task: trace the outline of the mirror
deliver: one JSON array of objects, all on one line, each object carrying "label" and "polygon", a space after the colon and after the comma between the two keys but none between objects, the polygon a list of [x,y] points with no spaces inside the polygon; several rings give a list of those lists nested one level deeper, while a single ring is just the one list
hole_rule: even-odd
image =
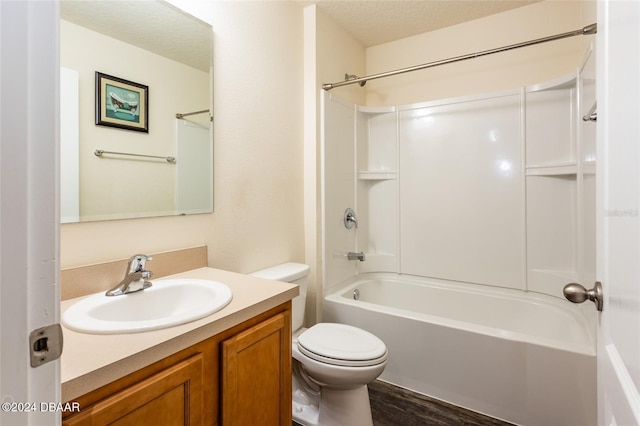
[{"label": "mirror", "polygon": [[60,8],[61,122],[61,217],[62,223],[145,217],[213,212],[213,188],[212,73],[212,27],[163,1],[80,1],[62,0]]}]

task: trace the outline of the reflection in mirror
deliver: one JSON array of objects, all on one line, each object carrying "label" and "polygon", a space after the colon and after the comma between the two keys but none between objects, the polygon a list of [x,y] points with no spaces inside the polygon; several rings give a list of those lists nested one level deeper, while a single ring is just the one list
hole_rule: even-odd
[{"label": "reflection in mirror", "polygon": [[[212,78],[212,27],[162,1],[78,1],[62,0],[61,5],[60,40],[61,90],[61,216],[62,223],[211,212],[213,208],[213,185]],[[114,77],[97,89],[96,73]],[[148,132],[135,130],[145,113]],[[148,103],[140,99],[139,90],[148,86]],[[95,116],[99,106],[102,110],[101,117]],[[128,86],[121,81],[135,83]],[[95,151],[105,151],[100,156]]]}]

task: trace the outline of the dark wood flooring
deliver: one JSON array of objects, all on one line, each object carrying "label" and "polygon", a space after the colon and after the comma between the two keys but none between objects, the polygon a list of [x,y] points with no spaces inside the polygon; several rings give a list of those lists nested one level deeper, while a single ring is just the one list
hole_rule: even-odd
[{"label": "dark wood flooring", "polygon": [[[376,380],[368,386],[374,426],[513,426],[512,424],[487,416],[438,400],[411,391],[382,381]],[[302,426],[294,421],[292,426]]]},{"label": "dark wood flooring", "polygon": [[509,423],[452,405],[408,390],[382,381],[377,380],[368,385],[374,426],[504,426],[512,426]]}]

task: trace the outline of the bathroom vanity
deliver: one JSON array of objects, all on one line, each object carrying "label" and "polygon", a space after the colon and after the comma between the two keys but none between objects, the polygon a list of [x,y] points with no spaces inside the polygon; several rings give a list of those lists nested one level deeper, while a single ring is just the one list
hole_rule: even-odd
[{"label": "bathroom vanity", "polygon": [[[62,358],[62,401],[76,404],[80,412],[63,412],[63,425],[108,424],[144,424],[243,425],[248,424],[291,425],[291,299],[298,294],[297,286],[205,267],[166,277],[171,278],[209,279],[225,283],[232,289],[233,299],[225,308],[202,319],[170,328],[140,333],[104,335],[82,334],[64,328],[65,346]],[[63,311],[78,299],[61,302]]]}]

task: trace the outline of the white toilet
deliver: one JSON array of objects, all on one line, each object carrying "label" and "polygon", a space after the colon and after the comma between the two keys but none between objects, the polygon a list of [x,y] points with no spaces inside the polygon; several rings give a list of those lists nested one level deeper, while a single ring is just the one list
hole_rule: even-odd
[{"label": "white toilet", "polygon": [[364,330],[344,324],[328,323],[319,323],[307,329],[302,327],[303,323],[309,266],[296,263],[286,263],[252,273],[253,276],[297,284],[300,288],[300,295],[292,300],[293,412],[293,420],[305,426],[327,425],[369,426],[373,424],[371,414],[367,384],[376,379],[383,371],[386,365],[387,351],[385,344],[379,338]]}]

